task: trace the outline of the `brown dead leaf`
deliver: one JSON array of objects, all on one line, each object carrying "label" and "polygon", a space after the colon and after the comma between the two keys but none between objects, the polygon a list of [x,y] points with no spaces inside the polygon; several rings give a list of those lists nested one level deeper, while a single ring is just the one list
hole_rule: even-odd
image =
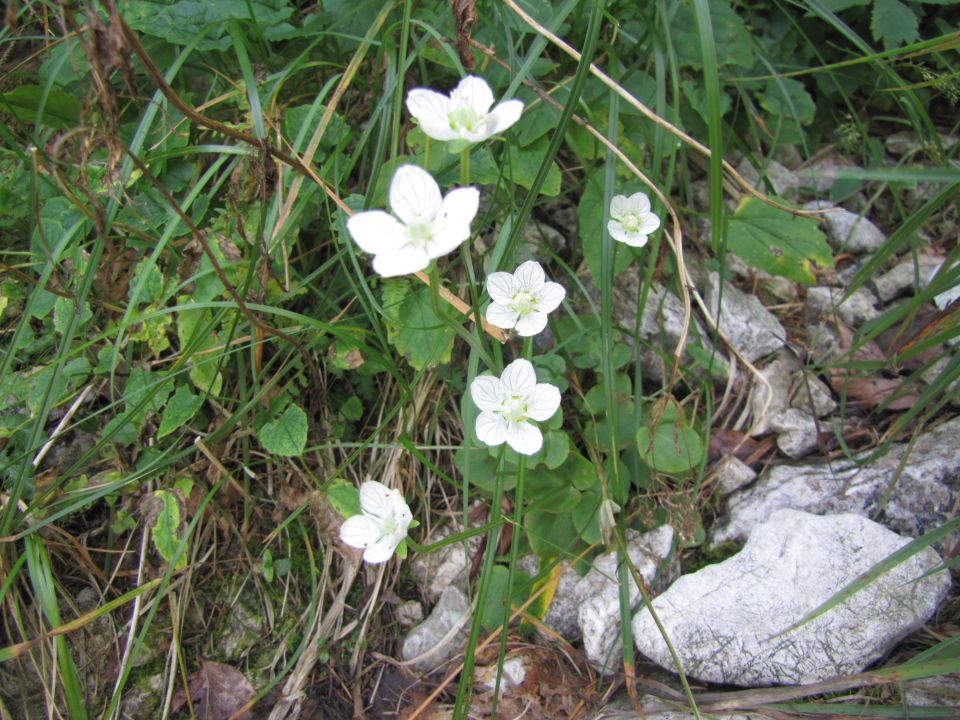
[{"label": "brown dead leaf", "polygon": [[918,402],[918,395],[914,392],[904,392],[904,382],[900,379],[877,377],[855,377],[847,375],[842,371],[831,371],[831,384],[834,390],[838,393],[863,404],[868,407],[876,407],[895,394],[904,393],[886,404],[884,409],[895,410],[902,410],[910,408]]},{"label": "brown dead leaf", "polygon": [[[188,679],[189,696],[196,717],[200,720],[224,720],[233,716],[254,696],[255,690],[243,673],[229,665],[212,661],[202,661],[201,668]],[[181,689],[173,698],[171,710],[175,713],[186,704],[187,694]],[[238,720],[248,720],[251,716],[248,711],[236,716]]]},{"label": "brown dead leaf", "polygon": [[457,49],[462,63],[467,70],[473,70],[475,66],[475,60],[470,49],[470,37],[472,29],[478,18],[476,10],[476,0],[451,0],[451,8],[457,25]]},{"label": "brown dead leaf", "polygon": [[760,447],[761,443],[740,431],[721,428],[711,428],[708,457],[711,462],[734,453],[738,459],[744,461],[755,453]]}]

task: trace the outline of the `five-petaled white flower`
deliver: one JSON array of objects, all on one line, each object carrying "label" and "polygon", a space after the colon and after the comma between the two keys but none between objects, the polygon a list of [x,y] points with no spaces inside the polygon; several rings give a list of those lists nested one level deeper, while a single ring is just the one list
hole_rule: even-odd
[{"label": "five-petaled white flower", "polygon": [[341,526],[340,539],[348,545],[364,549],[363,558],[368,563],[383,563],[391,557],[399,544],[407,536],[407,529],[412,520],[412,514],[401,493],[397,490],[389,488],[377,481],[366,481],[360,487],[359,494],[362,513],[347,518]]},{"label": "five-petaled white flower", "polygon": [[481,142],[508,128],[519,120],[524,104],[516,98],[499,103],[491,112],[494,98],[491,88],[482,78],[467,75],[461,81],[448,97],[427,88],[417,88],[409,91],[406,102],[408,110],[419,123],[422,130],[427,136],[440,141],[460,140],[469,143]]},{"label": "five-petaled white flower", "polygon": [[548,383],[537,383],[534,369],[531,363],[524,359],[519,359],[507,365],[500,378],[489,376],[479,376],[474,379],[470,388],[472,399],[481,412],[476,421],[476,432],[479,439],[488,445],[495,446],[506,442],[517,452],[526,455],[532,455],[539,451],[543,444],[543,437],[540,430],[528,421],[545,421],[554,415],[560,404],[560,393],[558,388]]},{"label": "five-petaled white flower", "polygon": [[614,239],[634,247],[641,247],[645,245],[648,239],[648,235],[660,227],[660,218],[650,211],[651,205],[648,197],[643,192],[637,192],[629,197],[618,195],[612,198],[610,209],[611,218],[608,223],[608,231]]},{"label": "five-petaled white flower", "polygon": [[500,328],[507,329],[515,328],[520,336],[532,336],[542,331],[547,324],[547,314],[558,307],[565,296],[565,290],[559,283],[546,281],[544,272],[540,264],[535,261],[526,261],[518,267],[515,273],[501,272],[492,273],[487,279],[486,284],[488,292],[493,302],[486,311],[487,321]]},{"label": "five-petaled white flower", "polygon": [[409,274],[426,268],[431,260],[451,252],[470,236],[470,224],[476,214],[479,204],[479,192],[475,187],[456,188],[442,198],[439,187],[429,172],[413,165],[403,165],[396,170],[389,187],[389,203],[395,217],[381,210],[358,212],[347,221],[347,228],[353,238],[364,251],[374,254],[373,269],[382,276],[387,277]]}]

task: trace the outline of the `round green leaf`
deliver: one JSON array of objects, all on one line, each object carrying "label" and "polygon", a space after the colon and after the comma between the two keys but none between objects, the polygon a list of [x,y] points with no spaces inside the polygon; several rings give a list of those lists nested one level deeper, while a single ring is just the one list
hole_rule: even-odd
[{"label": "round green leaf", "polygon": [[294,404],[289,404],[280,417],[263,425],[257,434],[257,438],[266,450],[273,454],[284,456],[298,456],[302,454],[306,445],[308,425],[306,413],[298,406]]},{"label": "round green leaf", "polygon": [[643,427],[638,430],[636,436],[637,445],[641,456],[648,465],[659,472],[674,474],[685,472],[698,465],[702,458],[703,448],[698,434],[692,429],[680,423],[661,422],[653,434],[648,427]]}]

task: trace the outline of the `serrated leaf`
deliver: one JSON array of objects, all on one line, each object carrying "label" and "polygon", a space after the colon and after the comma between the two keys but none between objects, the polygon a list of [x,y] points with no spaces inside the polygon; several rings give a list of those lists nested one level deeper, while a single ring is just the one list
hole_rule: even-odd
[{"label": "serrated leaf", "polygon": [[440,311],[446,315],[446,320],[435,314],[430,288],[422,285],[415,287],[407,280],[383,282],[384,310],[390,321],[388,328],[388,339],[416,370],[449,362],[456,334],[449,321],[460,321],[453,309],[440,299]]},{"label": "serrated leaf", "polygon": [[346,519],[362,512],[359,497],[359,491],[354,485],[338,478],[334,480],[325,493],[327,498],[336,511]]},{"label": "serrated leaf", "polygon": [[286,0],[219,0],[213,3],[202,0],[124,0],[120,5],[120,11],[129,26],[148,35],[162,38],[175,45],[184,45],[210,25],[205,37],[196,47],[200,50],[227,50],[232,40],[227,35],[227,23],[231,20],[254,20],[261,30],[277,25],[293,13],[293,9]]},{"label": "serrated leaf", "polygon": [[306,445],[308,426],[307,416],[303,409],[296,405],[291,403],[278,418],[263,425],[257,433],[257,437],[264,449],[273,454],[290,457],[299,456],[303,453]]},{"label": "serrated leaf", "polygon": [[51,128],[63,130],[72,128],[79,125],[82,101],[65,92],[54,90],[50,92],[43,98],[44,89],[36,85],[25,84],[1,95],[0,107],[8,109],[19,118],[29,122],[36,122],[38,116],[43,124]]},{"label": "serrated leaf", "polygon": [[[73,300],[63,297],[58,296],[55,302],[54,307],[53,323],[55,331],[59,334],[64,335],[72,318],[76,315],[77,307]],[[78,322],[77,329],[81,328],[92,318],[93,313],[88,302],[84,301],[80,306],[80,316]]]},{"label": "serrated leaf", "polygon": [[812,271],[812,262],[831,268],[835,262],[825,236],[817,227],[815,221],[780,210],[747,195],[740,203],[727,226],[727,238],[728,248],[749,264],[774,275],[778,275],[801,283],[812,284],[817,280]]},{"label": "serrated leaf", "polygon": [[151,538],[157,551],[167,562],[172,564],[176,561],[176,568],[183,568],[186,564],[186,553],[182,553],[177,558],[177,550],[181,540],[179,535],[181,522],[180,502],[175,494],[166,490],[158,490],[153,493],[153,500],[156,504],[156,518],[151,528]]},{"label": "serrated leaf", "polygon": [[917,17],[909,7],[898,0],[875,0],[871,22],[871,30],[875,40],[883,43],[885,49],[888,50],[917,41],[919,37]]},{"label": "serrated leaf", "polygon": [[[531,188],[545,156],[549,142],[544,136],[526,147],[520,148],[511,145],[508,150],[509,162],[504,169],[507,177],[515,183],[528,190]],[[561,176],[559,166],[553,160],[539,192],[543,195],[554,197],[560,193],[561,185]]]},{"label": "serrated leaf", "polygon": [[170,399],[162,415],[157,437],[162,438],[178,429],[190,421],[199,409],[203,401],[201,396],[193,394],[187,386],[180,386]]}]

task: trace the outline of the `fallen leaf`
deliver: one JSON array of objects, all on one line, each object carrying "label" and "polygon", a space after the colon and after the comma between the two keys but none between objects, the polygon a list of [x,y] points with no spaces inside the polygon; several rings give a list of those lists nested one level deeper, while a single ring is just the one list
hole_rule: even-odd
[{"label": "fallen leaf", "polygon": [[761,443],[740,431],[720,428],[711,429],[708,453],[709,460],[714,461],[733,453],[739,459],[744,461],[755,453],[759,448]]},{"label": "fallen leaf", "polygon": [[[189,695],[195,716],[200,720],[226,720],[239,711],[255,694],[254,688],[244,674],[231,666],[213,661],[202,661],[201,668],[188,678]],[[173,698],[171,710],[175,713],[186,704],[187,694],[181,689]],[[251,716],[248,711],[236,716],[237,720],[248,720]]]},{"label": "fallen leaf", "polygon": [[914,406],[918,400],[918,396],[915,392],[904,391],[904,382],[900,379],[877,377],[851,377],[844,372],[834,370],[831,374],[831,384],[834,390],[842,396],[862,403],[868,407],[875,407],[883,403],[892,396],[899,395],[887,403],[883,408],[890,410],[903,410]]}]

